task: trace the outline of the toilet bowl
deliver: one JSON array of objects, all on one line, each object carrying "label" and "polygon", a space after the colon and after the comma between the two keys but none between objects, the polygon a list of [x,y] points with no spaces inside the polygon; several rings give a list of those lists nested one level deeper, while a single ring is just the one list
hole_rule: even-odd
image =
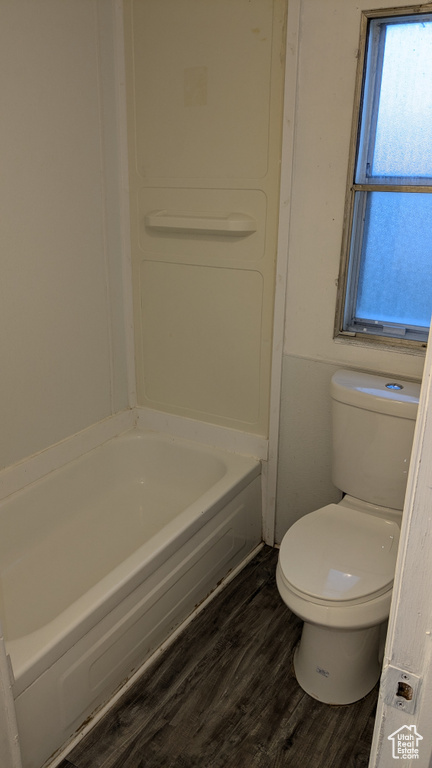
[{"label": "toilet bowl", "polygon": [[394,520],[371,514],[368,504],[355,503],[355,509],[348,498],[337,504],[331,504],[307,515],[294,524],[281,544],[276,575],[278,589],[287,606],[305,622],[300,645],[295,654],[294,667],[297,679],[302,688],[313,697],[330,704],[349,704],[363,697],[373,688],[380,675],[380,656],[390,605],[399,537],[399,527]]},{"label": "toilet bowl", "polygon": [[332,416],[332,475],[334,484],[345,494],[340,504],[329,504],[300,518],[286,533],[281,543],[276,574],[277,587],[284,602],[304,623],[301,639],[294,656],[294,669],[298,683],[308,694],[325,703],[343,705],[353,703],[367,694],[379,680],[397,555],[401,518],[420,388],[418,384],[407,382],[396,383],[383,377],[349,371],[338,371],[331,380]]}]

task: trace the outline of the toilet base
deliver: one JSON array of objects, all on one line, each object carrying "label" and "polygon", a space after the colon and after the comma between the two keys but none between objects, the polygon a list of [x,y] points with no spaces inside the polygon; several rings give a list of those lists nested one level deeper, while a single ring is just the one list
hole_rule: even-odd
[{"label": "toilet base", "polygon": [[358,630],[347,630],[330,629],[305,622],[300,642],[294,657],[294,667],[297,680],[304,691],[314,698],[326,704],[345,705],[357,701],[370,692],[379,679],[381,670],[380,652],[386,624],[380,625]]}]

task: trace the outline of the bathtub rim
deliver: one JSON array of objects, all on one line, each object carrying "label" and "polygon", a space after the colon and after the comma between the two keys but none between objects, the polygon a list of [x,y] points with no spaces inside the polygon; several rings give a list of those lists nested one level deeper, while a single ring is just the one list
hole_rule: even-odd
[{"label": "bathtub rim", "polygon": [[269,441],[267,437],[245,431],[171,414],[142,406],[135,406],[113,414],[33,454],[0,469],[0,502],[20,490],[95,448],[135,427],[141,431],[155,432],[188,441],[200,446],[213,448],[237,455],[254,458],[263,462],[263,469],[268,459]]}]

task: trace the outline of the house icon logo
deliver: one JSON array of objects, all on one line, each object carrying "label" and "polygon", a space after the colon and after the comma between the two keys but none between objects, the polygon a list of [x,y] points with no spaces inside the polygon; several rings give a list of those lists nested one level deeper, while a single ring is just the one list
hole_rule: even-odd
[{"label": "house icon logo", "polygon": [[424,738],[417,732],[415,725],[408,726],[404,725],[387,738],[392,741],[392,757],[395,759],[419,759],[419,741]]}]

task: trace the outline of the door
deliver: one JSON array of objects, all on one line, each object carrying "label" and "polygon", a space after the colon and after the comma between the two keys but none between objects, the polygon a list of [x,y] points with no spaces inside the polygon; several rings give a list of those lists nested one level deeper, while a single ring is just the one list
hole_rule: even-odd
[{"label": "door", "polygon": [[14,702],[10,678],[10,672],[9,667],[2,630],[0,624],[0,752],[2,768],[21,768],[21,763],[16,719]]},{"label": "door", "polygon": [[401,759],[407,768],[411,765],[426,768],[432,765],[432,731],[430,724],[432,705],[432,351],[429,346],[426,358],[409,474],[398,557],[375,727],[370,759],[369,768],[394,768],[397,759]]}]

